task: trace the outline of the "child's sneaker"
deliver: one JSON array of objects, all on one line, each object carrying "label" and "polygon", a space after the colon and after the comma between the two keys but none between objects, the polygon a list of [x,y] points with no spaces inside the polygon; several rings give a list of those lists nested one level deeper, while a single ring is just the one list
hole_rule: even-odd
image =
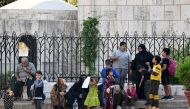
[{"label": "child's sneaker", "polygon": [[160,99],[164,100],[168,98],[168,97],[169,96],[165,96]]},{"label": "child's sneaker", "polygon": [[166,100],[173,100],[174,98],[174,97],[170,95],[168,96],[167,96]]}]

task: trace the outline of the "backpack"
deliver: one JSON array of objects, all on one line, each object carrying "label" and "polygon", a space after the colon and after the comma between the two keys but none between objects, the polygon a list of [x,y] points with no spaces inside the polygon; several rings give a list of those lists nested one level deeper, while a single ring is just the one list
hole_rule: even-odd
[{"label": "backpack", "polygon": [[172,59],[169,59],[169,63],[168,70],[169,76],[174,77],[175,77],[175,73],[177,66],[176,61]]}]

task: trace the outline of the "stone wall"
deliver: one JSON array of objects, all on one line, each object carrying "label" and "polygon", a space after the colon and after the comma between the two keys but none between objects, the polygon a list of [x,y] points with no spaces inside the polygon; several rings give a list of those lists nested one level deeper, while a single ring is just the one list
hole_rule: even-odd
[{"label": "stone wall", "polygon": [[[71,70],[74,71],[76,67],[75,60],[70,60],[70,56],[76,57],[76,54],[73,52],[60,52],[66,50],[71,51],[71,50],[73,46],[72,45],[68,45],[68,47],[66,42],[70,42],[69,41],[65,41],[62,43],[60,38],[54,41],[53,42],[51,37],[55,36],[56,37],[60,37],[61,33],[63,33],[62,36],[66,37],[70,37],[77,36],[78,34],[78,23],[77,16],[78,18],[77,10],[51,10],[19,9],[0,9],[0,41],[4,41],[2,36],[6,30],[7,35],[4,36],[11,36],[16,37],[23,35],[23,33],[32,34],[32,35],[36,32],[38,33],[33,36],[37,37],[37,60],[37,68],[35,69],[42,70],[45,74],[47,80],[52,81],[53,76],[51,75],[55,74],[59,74],[65,73],[69,75],[70,75]],[[16,51],[15,49],[16,57],[15,57],[14,53],[14,43],[13,38],[9,37],[10,38],[6,40],[8,44],[6,46],[7,50],[5,53],[4,49],[5,49],[3,44],[0,44],[1,47],[3,52],[0,54],[2,58],[1,61],[2,62],[0,68],[3,74],[4,73],[8,71],[14,71],[14,65],[16,65],[18,60],[18,46],[16,46]],[[68,63],[64,62],[67,61],[65,58],[67,55]],[[12,35],[14,30],[15,34],[16,32],[16,35]],[[54,31],[55,34],[51,35]],[[13,58],[16,62],[14,63]],[[4,54],[6,53],[10,55],[8,55]],[[73,53],[72,55],[69,53]],[[18,44],[18,42],[15,43]],[[64,68],[64,73],[63,71]],[[53,75],[56,76],[58,75]]]},{"label": "stone wall", "polygon": [[37,32],[40,37],[45,31],[47,34],[51,34],[54,32],[59,35],[63,32],[67,35],[77,35],[78,31],[77,11],[78,10],[70,10],[72,11],[64,10],[27,10],[22,9],[24,10],[18,9],[19,10],[8,9],[10,10],[5,9],[1,9],[0,12],[0,35],[2,35],[4,31],[7,31],[8,34],[11,34],[14,30],[18,35],[27,31],[27,32],[31,34],[34,34],[34,32]]},{"label": "stone wall", "polygon": [[[157,35],[162,35],[164,31],[167,35],[171,35],[174,31],[176,35],[181,35],[183,31],[185,34],[190,35],[190,0],[79,0],[78,17],[80,24],[82,24],[82,20],[87,18],[89,16],[99,16],[100,18],[100,29],[101,35],[106,35],[107,31],[110,31],[110,35],[114,35],[117,30],[122,36],[127,30],[129,35],[134,35],[135,30],[136,31],[140,34],[141,34],[145,31],[151,36],[152,32],[156,31]],[[83,26],[80,26],[80,31],[82,27]]]}]

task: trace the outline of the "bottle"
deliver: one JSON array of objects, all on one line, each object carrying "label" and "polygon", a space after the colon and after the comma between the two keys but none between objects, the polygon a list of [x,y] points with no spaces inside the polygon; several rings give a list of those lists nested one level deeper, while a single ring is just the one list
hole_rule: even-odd
[{"label": "bottle", "polygon": [[76,98],[75,97],[75,102],[73,104],[73,109],[78,109],[78,103]]}]

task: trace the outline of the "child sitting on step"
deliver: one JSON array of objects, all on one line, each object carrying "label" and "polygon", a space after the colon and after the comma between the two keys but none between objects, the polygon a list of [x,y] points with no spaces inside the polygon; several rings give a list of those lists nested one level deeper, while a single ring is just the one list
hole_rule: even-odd
[{"label": "child sitting on step", "polygon": [[128,82],[128,85],[125,93],[126,99],[125,99],[127,107],[132,108],[130,109],[135,109],[134,104],[135,103],[137,98],[136,89],[136,85],[131,82]]}]

